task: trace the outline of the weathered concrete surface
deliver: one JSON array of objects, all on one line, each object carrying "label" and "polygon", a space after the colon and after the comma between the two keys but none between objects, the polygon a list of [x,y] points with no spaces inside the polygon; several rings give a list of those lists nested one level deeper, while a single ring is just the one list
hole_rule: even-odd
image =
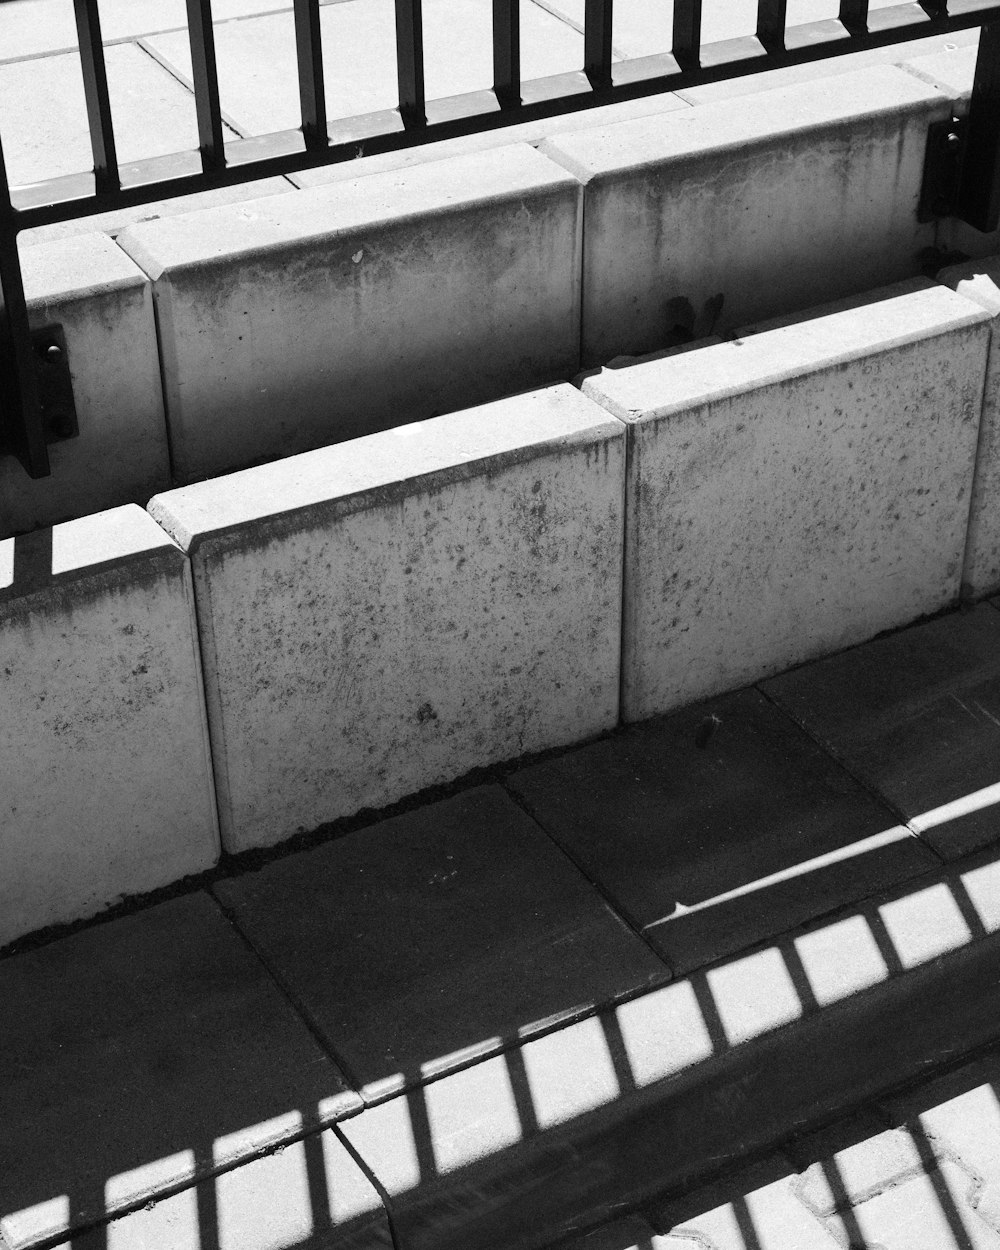
[{"label": "weathered concrete surface", "polygon": [[959,590],[988,345],[988,314],[945,289],[920,279],[855,301],[838,311],[814,310],[797,321],[742,339],[597,374],[583,381],[583,391],[630,424],[623,657],[623,717],[637,721],[839,649],[952,603]]},{"label": "weathered concrete surface", "polygon": [[583,362],[597,365],[622,352],[646,352],[665,345],[694,318],[711,309],[716,331],[919,273],[918,252],[934,243],[934,226],[917,224],[915,213],[923,171],[927,124],[950,115],[945,95],[896,67],[881,66],[755,95],[752,109],[739,99],[548,140],[539,147],[585,182]]},{"label": "weathered concrete surface", "polygon": [[984,391],[975,476],[973,486],[962,581],[963,594],[974,599],[1000,591],[1000,332],[1000,256],[947,268],[938,274],[938,280],[972,302],[981,305],[991,316],[991,339]]},{"label": "weathered concrete surface", "polygon": [[[0,962],[4,1044],[0,1056],[0,1176],[0,1236],[15,1250],[142,1203],[171,1186],[195,1181],[356,1108],[361,1103],[250,951],[207,895],[198,892]],[[219,1183],[219,1213],[229,1215],[226,1195],[239,1181]]]},{"label": "weathered concrete surface", "polygon": [[483,787],[450,798],[213,887],[231,917],[304,1010],[333,1053],[341,1057],[366,1100],[385,1097],[555,1023],[666,980],[667,969],[517,805],[497,787]]},{"label": "weathered concrete surface", "polygon": [[525,145],[495,151],[130,227],[117,240],[154,280],[175,474],[182,481],[401,424],[572,375],[578,366],[581,193],[575,178]]},{"label": "weathered concrete surface", "polygon": [[55,1250],[198,1250],[209,1245],[221,1250],[370,1250],[395,1250],[381,1198],[338,1137],[329,1130],[305,1138],[176,1194],[154,1202],[106,1226],[79,1235]]},{"label": "weathered concrete surface", "polygon": [[625,428],[565,384],[343,444],[155,497],[149,511],[193,557],[223,841],[231,851],[266,844],[364,807],[376,807],[481,765],[587,737],[617,723]]},{"label": "weathered concrete surface", "polygon": [[[973,907],[961,942],[949,937],[963,882],[945,868],[928,888],[901,887],[786,941],[697,974],[428,1085],[417,1095],[393,1098],[337,1125],[385,1189],[396,1233],[406,1250],[532,1250],[673,1190],[681,1190],[787,1140],[796,1127],[822,1123],[998,1037],[997,931]],[[765,1250],[822,1247],[820,1240],[782,1240],[778,1235],[791,1195],[765,1189],[790,1168],[745,1187],[761,1195],[749,1205],[761,1222]],[[857,928],[863,930],[880,969],[870,981],[856,983],[842,973],[856,964]],[[911,963],[902,958],[908,933],[931,935]],[[714,1234],[707,1228],[682,1250],[704,1250]],[[744,1250],[744,1242],[721,1239],[724,1250]],[[804,1206],[800,1235],[816,1215]],[[868,1213],[883,1228],[881,1207]],[[807,944],[824,932],[830,941]],[[722,1233],[720,1212],[712,1226]]]},{"label": "weathered concrete surface", "polygon": [[45,925],[90,915],[125,895],[151,890],[213,865],[218,855],[218,839],[190,569],[182,553],[139,507],[130,505],[0,543],[0,855],[0,945]]},{"label": "weathered concrete surface", "polygon": [[951,860],[1000,839],[1000,795],[997,791],[997,761],[1000,756],[1000,615],[987,603],[970,611],[953,614],[817,662],[766,682],[765,692],[796,718],[811,734],[896,809],[916,832],[942,856]]},{"label": "weathered concrete surface", "polygon": [[80,436],[49,446],[52,476],[33,481],[12,457],[0,457],[0,538],[132,502],[145,502],[152,493],[169,485],[169,460],[150,283],[140,269],[104,235],[93,233],[65,241],[22,250],[23,274],[32,327],[61,324],[65,334]]},{"label": "weathered concrete surface", "polygon": [[937,866],[937,858],[792,722],[755,690],[724,696],[514,773],[505,784],[662,955],[675,973],[686,972],[790,929],[826,911]]}]

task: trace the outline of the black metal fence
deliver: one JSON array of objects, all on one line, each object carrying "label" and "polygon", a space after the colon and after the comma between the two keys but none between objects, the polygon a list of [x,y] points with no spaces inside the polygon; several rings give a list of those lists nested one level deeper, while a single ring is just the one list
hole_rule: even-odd
[{"label": "black metal fence", "polygon": [[198,149],[121,165],[117,158],[97,0],[74,0],[94,170],[10,190],[0,148],[0,453],[16,455],[32,477],[49,474],[48,442],[66,433],[66,420],[46,416],[41,395],[57,344],[34,342],[29,330],[17,245],[18,231],[31,227],[429,142],[562,113],[980,26],[982,30],[970,112],[959,133],[948,134],[958,190],[937,211],[948,211],[983,231],[997,228],[1000,211],[1000,0],[922,0],[869,11],[869,0],[840,0],[838,18],[788,27],[785,0],[758,0],[756,35],[705,45],[701,37],[703,0],[673,0],[672,52],[612,62],[613,0],[585,0],[584,53],[582,70],[524,82],[520,73],[519,0],[493,0],[493,89],[444,99],[426,100],[421,0],[395,0],[398,109],[333,121],[327,116],[318,0],[293,0],[301,117],[301,128],[224,142],[210,0],[186,0],[199,140]]}]

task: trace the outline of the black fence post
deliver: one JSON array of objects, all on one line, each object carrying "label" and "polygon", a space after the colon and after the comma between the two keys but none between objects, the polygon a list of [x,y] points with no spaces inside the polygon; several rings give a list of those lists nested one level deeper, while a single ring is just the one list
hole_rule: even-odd
[{"label": "black fence post", "polygon": [[17,242],[17,227],[11,200],[2,149],[0,146],[0,452],[14,454],[32,478],[50,475],[50,467],[39,399],[37,378]]},{"label": "black fence post", "polygon": [[106,71],[97,0],[74,0],[74,8],[95,174],[95,187],[98,192],[118,189],[120,184]]},{"label": "black fence post", "polygon": [[956,215],[980,231],[991,232],[1000,224],[1000,20],[981,27],[979,49],[967,123],[967,129]]}]

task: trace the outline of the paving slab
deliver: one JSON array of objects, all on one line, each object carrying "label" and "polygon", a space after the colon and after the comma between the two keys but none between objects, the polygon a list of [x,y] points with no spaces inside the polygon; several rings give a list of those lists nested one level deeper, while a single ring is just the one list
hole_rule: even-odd
[{"label": "paving slab", "polygon": [[197,1181],[213,1171],[357,1107],[360,1102],[209,896],[199,892],[0,962],[0,995],[4,1001],[3,1046],[0,1056],[0,1174],[3,1178],[0,1233],[14,1250],[140,1203],[167,1186]]},{"label": "paving slab", "polygon": [[757,691],[745,691],[722,697],[513,774],[505,784],[678,971],[687,970],[787,930],[809,918],[935,866],[938,861],[876,801]]},{"label": "paving slab", "polygon": [[382,1097],[501,1045],[666,978],[665,967],[610,909],[551,842],[498,787],[473,790],[213,887],[229,913],[360,1084],[367,1099]]},{"label": "paving slab", "polygon": [[385,1211],[378,1193],[334,1132],[330,1130],[287,1144],[281,1149],[167,1197],[152,1201],[133,1213],[77,1236],[54,1250],[202,1250],[203,1246],[219,1250],[318,1250],[393,1250],[394,1244]]},{"label": "paving slab", "polygon": [[1000,623],[992,606],[981,605],[875,641],[803,667],[764,683],[763,689],[854,772],[889,801],[938,853],[951,860],[995,841],[1000,833],[1000,809],[996,806],[997,762],[1000,745]]},{"label": "paving slab", "polygon": [[[253,135],[300,126],[293,19],[290,11],[221,25],[215,32],[222,108]],[[322,7],[320,21],[324,47],[324,73],[328,113],[334,119],[397,107],[398,101],[393,0],[352,0]],[[427,98],[431,99],[488,89],[493,85],[491,11],[472,0],[426,0],[422,8]],[[536,4],[521,5],[522,76],[526,79],[581,69],[584,37]],[[151,37],[148,45],[188,80],[191,74],[190,47],[185,31]]]},{"label": "paving slab", "polygon": [[[13,187],[93,168],[79,55],[75,52],[0,65],[0,108],[4,116],[3,142],[8,176]],[[194,96],[149,55],[133,43],[107,47],[106,64],[118,157],[122,163],[198,147]],[[226,127],[227,140],[237,137]]]}]

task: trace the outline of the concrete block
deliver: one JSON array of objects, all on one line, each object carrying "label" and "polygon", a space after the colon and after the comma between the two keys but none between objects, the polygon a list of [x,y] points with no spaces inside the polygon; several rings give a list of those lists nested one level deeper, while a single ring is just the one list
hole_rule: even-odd
[{"label": "concrete block", "polygon": [[218,856],[218,839],[189,564],[172,541],[134,504],[0,543],[0,839],[4,868],[0,883],[0,945],[39,927],[90,915],[126,895],[154,889],[211,866]]},{"label": "concrete block", "polygon": [[0,457],[0,538],[133,502],[142,502],[169,484],[170,472],[156,336],[150,283],[140,269],[105,235],[91,233],[74,239],[22,249],[23,274],[32,327],[60,324],[64,329],[79,425],[79,437],[49,446],[52,476],[33,481],[13,457]]},{"label": "concrete block", "polygon": [[576,740],[612,727],[617,722],[625,429],[566,384],[364,438],[155,497],[149,511],[193,557],[224,843],[231,851],[269,843],[364,807],[376,807],[484,764]]},{"label": "concrete block", "polygon": [[117,240],[154,280],[175,475],[182,481],[422,419],[573,375],[579,360],[579,297],[580,189],[573,177],[525,145],[504,149],[131,227]]},{"label": "concrete block", "polygon": [[931,87],[893,66],[876,67],[759,93],[750,108],[738,99],[548,140],[539,147],[585,182],[583,364],[599,364],[618,354],[650,351],[668,343],[677,326],[711,312],[716,331],[919,273],[918,253],[935,242],[934,226],[916,222],[928,123],[949,116],[949,100]]},{"label": "concrete block", "polygon": [[968,597],[979,598],[996,592],[1000,587],[1000,332],[1000,257],[995,256],[985,260],[957,265],[939,272],[938,280],[988,312],[991,318],[991,341],[984,389],[979,441],[969,518],[969,524],[963,571],[963,593]]},{"label": "concrete block", "polygon": [[987,313],[922,279],[870,296],[867,303],[830,313],[820,308],[797,322],[747,338],[599,374],[583,382],[584,393],[630,424],[623,659],[623,716],[634,721],[764,677],[944,607],[958,597],[988,344]]}]

